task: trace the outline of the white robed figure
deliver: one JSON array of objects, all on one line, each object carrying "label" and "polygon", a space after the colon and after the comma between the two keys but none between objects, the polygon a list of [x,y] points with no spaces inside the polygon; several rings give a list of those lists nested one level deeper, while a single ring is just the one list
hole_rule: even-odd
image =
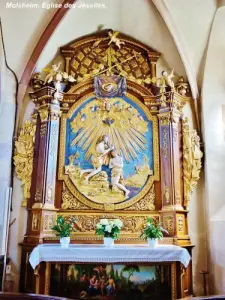
[{"label": "white robed figure", "polygon": [[120,190],[124,191],[126,199],[128,198],[130,192],[124,185],[120,183],[120,180],[123,179],[123,160],[122,156],[118,155],[115,150],[112,150],[110,154],[111,154],[111,157],[109,163],[109,167],[111,170],[111,182],[112,186],[117,186]]}]

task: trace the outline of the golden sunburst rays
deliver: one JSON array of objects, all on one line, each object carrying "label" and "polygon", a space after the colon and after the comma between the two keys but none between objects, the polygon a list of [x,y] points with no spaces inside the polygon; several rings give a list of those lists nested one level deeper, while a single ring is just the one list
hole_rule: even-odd
[{"label": "golden sunburst rays", "polygon": [[91,137],[89,145],[87,143],[88,147],[87,152],[86,151],[85,158],[87,160],[89,160],[94,152],[96,152],[96,148],[97,142],[100,136],[106,135],[105,131],[103,127],[99,126],[100,127],[96,128],[96,132],[93,132],[92,137]]},{"label": "golden sunburst rays", "polygon": [[82,144],[83,140],[84,139],[86,134],[90,134],[90,131],[94,130],[93,129],[91,124],[88,124],[90,125],[85,128],[84,126],[80,126],[77,131],[73,129],[75,128],[73,126],[72,128],[73,132],[76,132],[80,130],[81,129],[80,133],[77,135],[71,143],[71,146],[73,146],[77,144],[78,144],[79,147]]},{"label": "golden sunburst rays", "polygon": [[148,142],[146,137],[148,130],[148,123],[140,115],[137,109],[132,106],[122,99],[118,98],[109,99],[111,105],[110,110],[107,110],[102,99],[96,99],[85,106],[76,116],[71,123],[72,132],[78,133],[71,143],[71,147],[76,145],[86,152],[84,157],[88,161],[96,150],[96,145],[100,137],[106,135],[109,137],[109,146],[114,148],[119,154],[124,156],[125,160],[128,162],[137,158],[139,154],[147,149],[147,144]]},{"label": "golden sunburst rays", "polygon": [[146,137],[142,134],[135,128],[131,126],[128,131],[131,136],[142,149],[145,150],[145,146],[143,145],[147,144],[147,141]]}]

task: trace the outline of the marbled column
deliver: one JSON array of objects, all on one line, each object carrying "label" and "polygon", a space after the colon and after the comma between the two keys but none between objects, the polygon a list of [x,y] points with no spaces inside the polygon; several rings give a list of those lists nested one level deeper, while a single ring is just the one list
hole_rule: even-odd
[{"label": "marbled column", "polygon": [[35,208],[43,208],[41,207],[50,208],[48,207],[54,208],[55,189],[57,160],[58,146],[59,124],[59,120],[60,110],[59,104],[54,104],[50,103],[43,106],[38,110],[38,114],[36,135],[35,144],[34,165],[34,169],[32,177],[32,207]]},{"label": "marbled column", "polygon": [[182,160],[180,150],[181,145],[180,126],[180,121],[181,113],[173,108],[168,107],[160,109],[158,116],[159,120],[160,143],[161,173],[162,204],[162,210],[173,210],[175,209],[182,210],[183,208],[181,204],[183,185],[182,187],[181,176]]},{"label": "marbled column", "polygon": [[49,136],[49,141],[47,157],[47,164],[45,180],[45,189],[43,201],[44,201],[44,206],[45,208],[54,207],[55,193],[56,175],[57,161],[58,147],[59,125],[59,118],[60,110],[59,106],[55,105],[51,105],[50,110],[50,115]]},{"label": "marbled column", "polygon": [[34,155],[34,164],[32,176],[31,195],[31,202],[29,206],[36,208],[41,208],[43,205],[43,197],[45,189],[46,162],[48,151],[48,141],[49,135],[48,133],[50,125],[48,106],[47,104],[36,112],[38,113],[37,120],[37,125],[35,138]]}]

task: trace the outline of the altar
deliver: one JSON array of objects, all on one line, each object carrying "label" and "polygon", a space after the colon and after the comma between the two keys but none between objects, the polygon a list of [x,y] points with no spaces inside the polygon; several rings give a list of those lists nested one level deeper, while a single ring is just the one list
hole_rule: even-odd
[{"label": "altar", "polygon": [[186,270],[190,261],[190,255],[186,249],[172,245],[161,245],[155,248],[151,248],[146,245],[116,245],[108,249],[102,245],[71,245],[66,249],[61,248],[60,245],[38,245],[32,252],[29,258],[29,262],[35,271],[36,279],[36,293],[41,293],[54,296],[75,297],[81,299],[92,299],[93,295],[97,299],[129,299],[130,289],[132,292],[132,299],[136,299],[135,294],[136,292],[138,299],[147,298],[152,299],[171,300],[179,298],[182,294],[181,285],[182,272],[179,270]]},{"label": "altar", "polygon": [[[83,299],[88,291],[88,281],[92,275],[97,277],[93,281],[99,280],[97,292],[93,289],[93,295],[101,290],[102,297],[109,293],[106,280],[114,281],[125,290],[137,291],[135,281],[146,281],[151,285],[142,285],[139,291],[149,290],[148,294],[163,291],[173,299],[186,297],[192,294],[192,265],[180,260],[180,252],[187,258],[191,253],[194,246],[189,235],[188,224],[189,202],[200,175],[202,153],[200,149],[200,140],[192,121],[186,116],[184,107],[189,106],[190,112],[193,102],[188,83],[181,77],[175,76],[174,70],[162,71],[156,64],[161,54],[129,36],[112,30],[103,30],[75,40],[61,48],[51,67],[46,68],[40,73],[33,74],[31,84],[33,91],[28,93],[34,109],[29,119],[24,122],[15,145],[14,163],[17,175],[22,182],[24,197],[22,204],[27,210],[27,229],[22,242],[20,285],[20,292],[36,292],[59,295],[63,290],[69,298],[75,286],[80,287],[79,279],[84,281]],[[119,219],[123,225],[115,247],[106,251],[101,245],[103,239],[96,234],[96,227],[101,219],[114,220]],[[157,250],[151,250],[144,245],[140,234],[149,217],[166,230]],[[75,219],[76,224],[71,233],[71,246],[62,253],[60,247],[55,245],[60,240],[52,229],[58,216],[63,216],[66,222]],[[30,253],[33,261],[36,252],[35,277],[29,262]],[[145,274],[151,274],[150,278]]]}]

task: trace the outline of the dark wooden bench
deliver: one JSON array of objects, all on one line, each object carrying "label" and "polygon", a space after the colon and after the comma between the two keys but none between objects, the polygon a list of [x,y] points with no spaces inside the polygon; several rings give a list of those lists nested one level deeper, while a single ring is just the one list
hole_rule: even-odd
[{"label": "dark wooden bench", "polygon": [[26,300],[30,299],[43,300],[72,300],[68,298],[64,298],[52,296],[41,295],[33,294],[13,293],[2,293],[1,291],[0,295],[0,299],[4,300],[5,299],[15,299],[20,300],[18,299]]},{"label": "dark wooden bench", "polygon": [[185,298],[179,300],[193,300],[191,299],[200,300],[208,300],[206,299],[213,300],[219,300],[223,299],[225,300],[225,295],[223,296],[207,296],[199,297]]}]

